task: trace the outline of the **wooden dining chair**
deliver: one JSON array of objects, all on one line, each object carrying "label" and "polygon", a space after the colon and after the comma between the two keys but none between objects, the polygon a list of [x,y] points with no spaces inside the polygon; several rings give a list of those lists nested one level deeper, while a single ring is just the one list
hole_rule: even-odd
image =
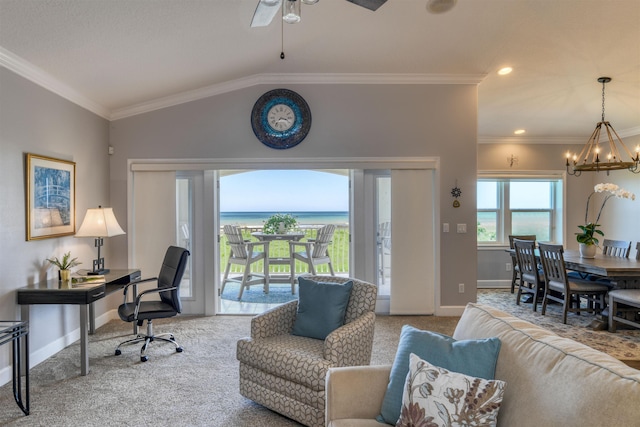
[{"label": "wooden dining chair", "polygon": [[[568,311],[579,313],[583,311],[589,312],[600,313],[605,306],[605,296],[609,290],[608,286],[589,280],[569,279],[565,265],[562,245],[547,244],[539,243],[540,258],[543,269],[545,281],[545,289],[541,314],[545,316],[547,304],[549,300],[563,304],[563,323],[566,324]],[[587,307],[581,307],[581,297],[587,298]]]},{"label": "wooden dining chair", "polygon": [[[515,287],[519,279],[519,269],[516,256],[514,251],[511,255],[512,263],[512,274],[511,289],[511,293],[515,293]],[[536,235],[508,235],[509,241],[510,249],[514,249],[514,242],[513,244],[514,239],[525,240],[531,240],[536,241]]]},{"label": "wooden dining chair", "polygon": [[606,255],[618,257],[628,258],[631,250],[631,241],[605,239],[603,239],[603,254]]},{"label": "wooden dining chair", "polygon": [[513,242],[519,269],[519,277],[518,290],[516,298],[516,304],[520,306],[520,300],[523,293],[531,294],[533,296],[532,307],[533,311],[537,311],[538,297],[543,295],[545,287],[544,275],[538,266],[538,262],[536,258],[535,249],[535,240],[524,240],[514,239]]}]

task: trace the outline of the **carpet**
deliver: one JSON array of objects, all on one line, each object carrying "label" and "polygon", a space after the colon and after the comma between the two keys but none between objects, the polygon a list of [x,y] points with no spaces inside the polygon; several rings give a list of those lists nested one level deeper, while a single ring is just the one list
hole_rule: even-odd
[{"label": "carpet", "polygon": [[[244,290],[241,301],[243,302],[252,303],[277,304],[284,303],[298,298],[298,294],[291,294],[291,287],[290,283],[284,283],[280,284],[270,283],[269,288],[269,293],[265,294],[263,290],[263,285],[259,284]],[[238,301],[238,296],[240,285],[240,283],[228,282],[221,297],[226,300]]]}]

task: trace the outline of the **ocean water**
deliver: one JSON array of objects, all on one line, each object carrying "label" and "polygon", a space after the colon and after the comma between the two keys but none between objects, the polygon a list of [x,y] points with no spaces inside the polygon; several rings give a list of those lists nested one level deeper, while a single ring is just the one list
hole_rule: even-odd
[{"label": "ocean water", "polygon": [[220,212],[220,219],[221,225],[262,226],[265,221],[272,215],[276,213],[288,213],[293,215],[297,220],[300,225],[323,225],[327,224],[344,225],[348,224],[348,211],[306,211],[304,212]]}]

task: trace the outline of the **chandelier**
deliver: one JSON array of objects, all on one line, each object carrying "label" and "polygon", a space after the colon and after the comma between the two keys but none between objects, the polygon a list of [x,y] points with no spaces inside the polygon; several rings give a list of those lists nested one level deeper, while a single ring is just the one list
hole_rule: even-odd
[{"label": "chandelier", "polygon": [[[640,173],[640,145],[636,146],[635,151],[635,155],[628,149],[610,123],[611,122],[605,121],[605,85],[612,80],[610,77],[601,77],[596,80],[602,84],[602,112],[601,121],[597,123],[596,127],[583,149],[578,155],[569,153],[566,154],[566,170],[569,175],[580,176],[582,172],[593,171],[597,172],[604,171],[608,173],[612,170],[622,170],[626,169],[634,173]],[[601,145],[606,147],[608,141],[609,150],[604,160],[601,160],[600,155],[603,154]],[[601,144],[600,138],[602,133],[604,136],[603,127],[606,134],[606,140]]]}]

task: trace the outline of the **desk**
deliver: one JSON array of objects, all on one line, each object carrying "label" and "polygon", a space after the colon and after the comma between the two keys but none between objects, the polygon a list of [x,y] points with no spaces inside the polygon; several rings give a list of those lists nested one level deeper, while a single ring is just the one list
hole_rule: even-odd
[{"label": "desk", "polygon": [[[29,362],[28,339],[28,321],[0,321],[0,346],[10,342],[12,343],[13,388],[14,399],[25,415],[29,415]],[[21,380],[22,362],[20,355],[22,346],[20,341],[23,340],[24,352],[25,390],[25,400],[22,399],[22,384]]]},{"label": "desk", "polygon": [[[133,269],[129,270],[112,270],[105,275],[105,283],[72,284],[53,279],[41,282],[17,289],[17,303],[22,305],[21,314],[23,320],[29,320],[29,306],[35,304],[70,304],[79,306],[80,318],[81,364],[81,375],[87,375],[89,371],[88,344],[88,333],[95,333],[95,316],[93,303],[114,292],[120,291],[126,284],[140,280],[141,276],[140,270]],[[133,285],[134,298],[137,293],[137,285]]]},{"label": "desk", "polygon": [[[280,234],[266,234],[262,232],[255,232],[250,234],[260,241],[298,241],[305,237],[304,232],[299,232]],[[290,252],[288,257],[281,257],[269,258],[269,265],[290,265],[291,260],[291,256]],[[274,276],[269,278],[270,281],[287,283],[291,281],[291,277],[295,274],[292,270],[289,277],[280,277]]]}]

